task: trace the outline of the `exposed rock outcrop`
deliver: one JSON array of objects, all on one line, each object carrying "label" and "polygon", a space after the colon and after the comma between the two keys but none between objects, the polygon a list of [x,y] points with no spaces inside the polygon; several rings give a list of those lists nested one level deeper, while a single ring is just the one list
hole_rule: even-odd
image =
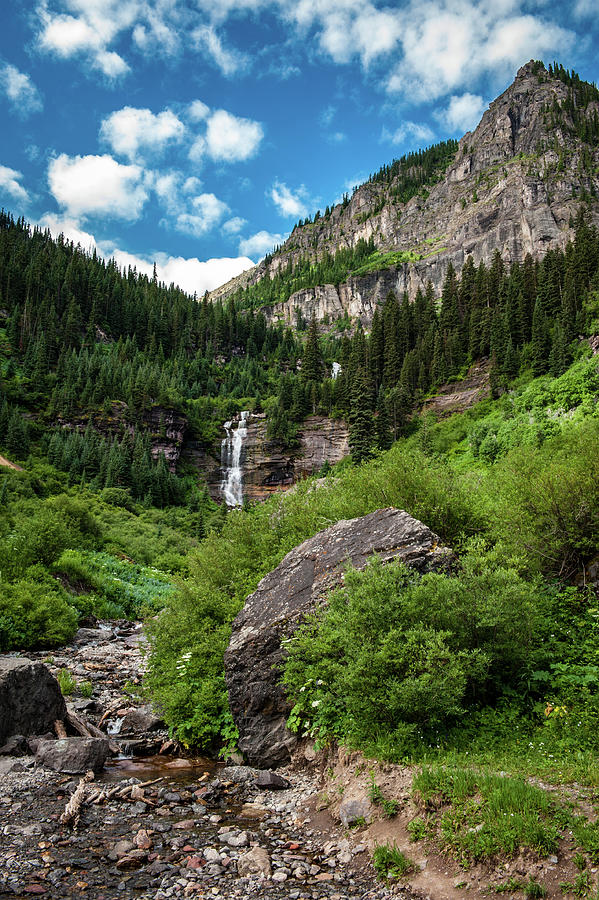
[{"label": "exposed rock outcrop", "polygon": [[289,553],[277,567],[262,580],[234,621],[231,640],[225,655],[226,681],[232,713],[240,734],[239,747],[251,765],[275,766],[288,760],[298,739],[285,726],[290,707],[280,684],[280,668],[283,657],[281,642],[292,634],[305,616],[323,602],[328,592],[341,580],[344,567],[349,563],[361,569],[375,552],[385,561],[398,558],[421,572],[447,565],[452,554],[429,528],[403,511],[389,508],[376,511],[362,518],[341,521],[303,543]]},{"label": "exposed rock outcrop", "polygon": [[[491,104],[475,130],[462,136],[455,158],[442,179],[403,203],[398,197],[395,182],[379,181],[360,185],[346,205],[338,204],[329,216],[295,229],[278,253],[211,294],[222,299],[241,286],[257,283],[267,272],[271,277],[307,256],[314,260],[343,248],[354,247],[360,239],[373,239],[379,252],[409,252],[412,261],[349,279],[339,285],[328,284],[294,293],[288,301],[266,309],[268,319],[295,323],[298,308],[306,318],[334,320],[347,314],[369,325],[374,307],[392,290],[412,296],[430,280],[438,296],[450,261],[459,273],[469,255],[477,265],[481,260],[488,262],[497,248],[506,262],[522,261],[528,253],[537,258],[552,248],[563,247],[572,235],[570,224],[580,205],[580,197],[596,197],[599,192],[599,149],[581,141],[566,110],[570,87],[531,61],[518,71],[515,81]],[[591,117],[599,110],[599,104],[593,100],[580,114]],[[560,124],[552,124],[550,109],[562,108]],[[590,207],[593,220],[599,223],[599,204],[591,200]]]},{"label": "exposed rock outcrop", "polygon": [[[267,423],[264,416],[252,415],[249,420],[242,456],[244,496],[252,500],[262,500],[275,491],[286,490],[302,478],[318,472],[326,462],[333,464],[349,455],[348,428],[344,421],[323,416],[308,416],[298,434],[298,447],[292,450],[285,450],[279,443],[266,439]],[[184,451],[184,458],[205,476],[210,496],[218,502],[222,501],[222,489],[223,473],[216,450],[208,452],[197,444],[188,443]]]},{"label": "exposed rock outcrop", "polygon": [[67,709],[57,680],[43,664],[29,659],[8,657],[0,660],[0,745],[9,737],[16,734],[26,736],[42,734],[53,731],[55,721],[65,719]]}]

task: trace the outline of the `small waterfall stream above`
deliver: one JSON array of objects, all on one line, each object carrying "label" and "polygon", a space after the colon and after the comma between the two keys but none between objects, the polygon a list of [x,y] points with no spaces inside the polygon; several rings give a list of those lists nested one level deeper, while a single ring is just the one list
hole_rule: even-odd
[{"label": "small waterfall stream above", "polygon": [[221,485],[221,493],[228,506],[240,506],[243,502],[243,461],[242,456],[243,444],[247,434],[247,420],[249,415],[249,411],[241,411],[240,419],[236,429],[233,429],[233,424],[230,420],[224,424],[226,435],[221,444],[221,467],[223,471],[223,479]]}]

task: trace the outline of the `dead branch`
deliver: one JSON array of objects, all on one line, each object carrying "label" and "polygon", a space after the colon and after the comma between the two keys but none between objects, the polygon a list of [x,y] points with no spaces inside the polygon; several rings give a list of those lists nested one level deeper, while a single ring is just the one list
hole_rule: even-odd
[{"label": "dead branch", "polygon": [[81,779],[75,791],[70,798],[60,819],[61,824],[70,825],[74,828],[78,827],[81,811],[81,807],[84,802],[87,784],[94,779],[94,773],[90,769]]}]

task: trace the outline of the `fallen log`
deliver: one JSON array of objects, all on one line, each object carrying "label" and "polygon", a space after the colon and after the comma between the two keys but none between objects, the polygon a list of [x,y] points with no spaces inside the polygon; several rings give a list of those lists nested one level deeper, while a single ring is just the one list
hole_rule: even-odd
[{"label": "fallen log", "polygon": [[74,828],[78,826],[80,818],[82,804],[84,803],[87,784],[94,779],[94,775],[93,771],[88,771],[80,780],[78,785],[68,802],[63,813],[60,818],[61,824],[68,825]]}]

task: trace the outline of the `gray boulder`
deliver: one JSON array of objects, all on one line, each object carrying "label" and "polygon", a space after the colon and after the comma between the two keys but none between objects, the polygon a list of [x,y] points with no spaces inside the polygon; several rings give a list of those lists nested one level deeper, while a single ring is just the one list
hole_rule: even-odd
[{"label": "gray boulder", "polygon": [[126,712],[121,725],[121,733],[144,733],[157,730],[165,727],[164,720],[152,710],[151,704],[144,706],[130,709]]},{"label": "gray boulder", "polygon": [[53,731],[56,719],[63,720],[66,715],[66,706],[57,680],[42,663],[24,658],[0,658],[0,744],[4,743],[9,736],[16,734],[26,736]]},{"label": "gray boulder", "polygon": [[232,635],[225,657],[225,674],[231,710],[240,735],[239,747],[250,765],[262,768],[277,766],[288,761],[298,739],[285,727],[290,706],[279,683],[283,656],[281,642],[291,636],[305,616],[313,612],[340,580],[347,563],[361,569],[375,553],[385,562],[397,558],[421,572],[448,566],[452,555],[429,528],[403,511],[388,507],[357,519],[341,521],[293,549],[273,571],[263,578],[234,621]]},{"label": "gray boulder", "polygon": [[51,769],[68,774],[77,774],[86,772],[90,770],[97,772],[101,771],[110,752],[108,739],[98,738],[70,737],[57,740],[43,740],[38,743],[36,754],[37,763]]}]

